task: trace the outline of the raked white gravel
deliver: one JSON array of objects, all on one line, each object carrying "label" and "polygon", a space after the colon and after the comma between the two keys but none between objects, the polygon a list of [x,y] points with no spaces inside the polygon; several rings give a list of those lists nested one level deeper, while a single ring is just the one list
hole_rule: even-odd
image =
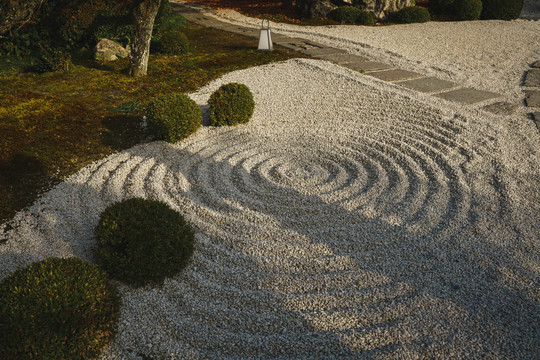
[{"label": "raked white gravel", "polygon": [[[511,21],[496,21],[430,22],[426,23],[389,26],[355,26],[349,25],[327,26],[300,26],[281,23],[271,23],[272,33],[294,37],[300,37],[326,45],[343,49],[353,54],[365,56],[373,60],[387,63],[406,70],[415,71],[424,75],[452,81],[464,86],[490,91],[503,95],[507,101],[514,103],[522,102],[524,95],[521,87],[522,79],[530,64],[540,59],[540,0],[526,0],[522,19]],[[244,16],[233,10],[221,9],[216,13],[207,14],[236,24],[260,28],[260,20]]]},{"label": "raked white gravel", "polygon": [[257,106],[252,120],[244,126],[217,128],[204,127],[186,140],[175,145],[159,142],[143,144],[110,156],[79,171],[45,195],[29,209],[17,214],[0,250],[0,277],[43,258],[76,256],[93,262],[94,231],[100,213],[112,202],[131,197],[158,198],[184,214],[196,230],[196,249],[191,264],[179,275],[166,281],[163,287],[135,289],[119,284],[124,301],[117,336],[101,359],[231,359],[486,358],[537,359],[540,342],[540,155],[540,138],[532,123],[521,116],[501,117],[457,105],[393,86],[327,62],[312,60],[290,60],[286,62],[231,72],[190,96],[204,107],[211,93],[226,82],[242,82],[252,90]]}]

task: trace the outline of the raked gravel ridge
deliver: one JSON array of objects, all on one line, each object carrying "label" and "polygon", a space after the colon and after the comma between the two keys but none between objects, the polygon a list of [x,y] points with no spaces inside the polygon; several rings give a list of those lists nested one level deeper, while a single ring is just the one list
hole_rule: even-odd
[{"label": "raked gravel ridge", "polygon": [[540,155],[540,136],[520,117],[503,117],[465,108],[391,85],[327,62],[300,59],[232,72],[190,95],[204,108],[211,93],[223,83],[242,82],[253,91],[257,106],[252,121],[239,127],[203,128],[183,142],[173,145],[161,142],[143,144],[115,154],[86,167],[50,191],[26,211],[18,213],[0,248],[1,277],[34,261],[53,256],[75,256],[93,262],[94,230],[100,213],[112,202],[129,197],[160,199],[181,212],[196,229],[196,249],[191,263],[184,272],[157,288],[135,289],[119,284],[124,301],[117,336],[101,359],[220,359],[497,358],[538,359],[540,344]]}]

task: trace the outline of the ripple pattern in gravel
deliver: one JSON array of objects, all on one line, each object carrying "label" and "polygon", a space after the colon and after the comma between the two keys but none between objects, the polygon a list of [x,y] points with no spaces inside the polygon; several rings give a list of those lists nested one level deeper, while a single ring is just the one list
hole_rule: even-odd
[{"label": "ripple pattern in gravel", "polygon": [[124,302],[119,334],[102,358],[207,359],[243,359],[472,358],[533,358],[537,352],[540,332],[538,218],[517,219],[515,202],[520,200],[496,158],[501,151],[496,131],[485,125],[480,112],[471,113],[364,77],[360,74],[323,62],[296,60],[227,74],[191,96],[204,107],[211,92],[227,81],[245,82],[253,91],[257,105],[252,122],[235,128],[205,128],[177,146],[159,142],[141,145],[114,155],[89,166],[52,191],[26,213],[18,214],[15,230],[8,233],[8,242],[0,247],[3,276],[30,261],[49,256],[78,256],[92,261],[93,227],[101,211],[114,200],[137,196],[162,200],[185,214],[197,230],[197,246],[192,263],[181,275],[166,281],[163,287],[134,289],[121,285]]}]

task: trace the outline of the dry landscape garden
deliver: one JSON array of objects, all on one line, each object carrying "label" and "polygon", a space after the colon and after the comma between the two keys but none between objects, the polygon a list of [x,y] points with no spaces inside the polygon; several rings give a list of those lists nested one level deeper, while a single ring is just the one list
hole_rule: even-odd
[{"label": "dry landscape garden", "polygon": [[[533,0],[8,0],[0,3],[0,359],[481,359],[539,359],[540,351],[540,2]],[[274,51],[257,51],[262,19],[269,20]]]}]

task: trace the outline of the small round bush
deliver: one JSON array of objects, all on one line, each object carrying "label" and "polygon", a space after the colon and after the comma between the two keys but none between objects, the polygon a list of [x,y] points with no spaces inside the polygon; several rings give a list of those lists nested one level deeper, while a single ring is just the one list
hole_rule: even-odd
[{"label": "small round bush", "polygon": [[333,20],[338,22],[342,22],[347,24],[366,25],[374,25],[375,21],[371,13],[352,6],[341,6],[331,11],[328,15],[329,18]]},{"label": "small round bush", "polygon": [[202,112],[199,106],[185,94],[173,94],[169,95],[163,95],[153,98],[149,104],[146,113],[148,130],[158,138],[158,139],[173,143],[183,139],[195,132],[201,126],[202,120]]},{"label": "small round bush", "polygon": [[247,123],[253,114],[255,103],[251,92],[246,85],[237,83],[229,83],[222,86],[212,94],[208,102],[210,113],[210,126],[228,126]]},{"label": "small round bush", "polygon": [[186,222],[181,214],[159,201],[149,200],[138,198],[133,198],[112,204],[101,215],[96,229],[97,245],[96,254],[100,265],[108,272],[111,277],[136,287],[152,284],[160,284],[165,278],[173,276],[182,270],[186,265],[193,251],[194,233],[190,225]]},{"label": "small round bush", "polygon": [[407,24],[410,23],[421,23],[430,21],[430,15],[427,9],[422,7],[407,7],[402,9],[394,14],[394,18],[397,23]]},{"label": "small round bush", "polygon": [[483,0],[482,3],[483,3],[481,17],[483,19],[490,19],[511,20],[516,19],[519,17],[522,10],[524,1],[522,0]]},{"label": "small round bush", "polygon": [[0,358],[5,360],[44,359],[91,359],[99,356],[103,347],[110,341],[113,336],[120,309],[120,298],[116,288],[108,282],[106,274],[96,265],[84,262],[76,258],[61,259],[57,258],[50,258],[12,273],[0,283]]},{"label": "small round bush", "polygon": [[160,33],[159,40],[159,51],[166,54],[173,55],[179,55],[184,54],[189,52],[189,41],[186,35],[182,32],[178,30],[167,30]]},{"label": "small round bush", "polygon": [[479,20],[482,8],[482,0],[455,0],[454,7],[456,15],[459,20],[464,20],[468,21],[473,20]]}]

